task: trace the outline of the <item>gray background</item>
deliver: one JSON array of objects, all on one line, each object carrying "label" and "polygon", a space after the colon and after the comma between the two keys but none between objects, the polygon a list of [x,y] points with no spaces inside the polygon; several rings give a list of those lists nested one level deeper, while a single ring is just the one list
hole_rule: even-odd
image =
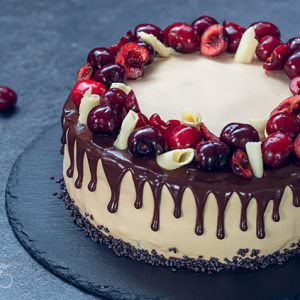
[{"label": "gray background", "polygon": [[[178,1],[164,0],[141,1],[133,0],[54,0],[50,1],[26,0],[0,0],[0,85],[7,85],[16,90],[19,96],[17,111],[12,115],[0,114],[0,299],[94,299],[94,298],[65,283],[48,272],[31,258],[18,243],[10,229],[4,208],[4,192],[7,179],[11,168],[18,155],[28,146],[35,137],[50,125],[58,122],[62,106],[74,81],[77,68],[82,65],[89,50],[94,47],[109,45],[116,42],[121,35],[136,24],[144,22],[152,22],[162,27],[176,21],[190,22],[200,15],[208,14],[220,20],[226,19],[247,25],[257,20],[268,20],[277,24],[281,29],[284,39],[300,34],[300,0],[286,1],[256,0],[258,1],[218,0],[199,1],[193,0]],[[12,278],[11,288],[2,288]]]}]

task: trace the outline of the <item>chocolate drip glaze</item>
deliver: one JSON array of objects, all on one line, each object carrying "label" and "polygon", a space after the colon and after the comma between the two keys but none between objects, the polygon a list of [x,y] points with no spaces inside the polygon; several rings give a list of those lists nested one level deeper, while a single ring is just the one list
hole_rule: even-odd
[{"label": "chocolate drip glaze", "polygon": [[[251,199],[255,198],[257,205],[257,216],[256,227],[257,237],[261,239],[266,236],[264,221],[265,211],[269,203],[273,204],[272,220],[276,222],[280,221],[279,209],[282,196],[287,186],[293,191],[293,203],[294,207],[300,207],[300,164],[296,159],[281,169],[265,170],[264,178],[247,180],[242,179],[229,172],[222,172],[208,173],[200,171],[193,163],[189,165],[173,171],[164,170],[158,166],[154,160],[141,160],[133,158],[128,152],[115,149],[112,145],[116,137],[104,136],[94,136],[87,127],[78,124],[78,112],[72,101],[68,99],[64,107],[62,119],[62,154],[65,143],[68,149],[70,161],[66,174],[69,178],[74,176],[75,159],[76,159],[77,175],[75,182],[75,188],[82,188],[83,176],[90,176],[88,188],[92,193],[97,187],[97,166],[101,161],[111,192],[111,197],[107,208],[109,212],[115,213],[118,209],[122,179],[127,172],[131,173],[136,192],[134,207],[138,209],[143,206],[143,192],[145,183],[149,183],[153,196],[154,208],[151,226],[153,231],[159,230],[160,218],[160,207],[162,199],[162,190],[165,185],[174,199],[174,218],[180,218],[182,214],[182,203],[183,195],[186,189],[190,189],[194,195],[196,207],[196,215],[195,234],[202,235],[205,231],[203,219],[204,208],[209,195],[214,194],[218,208],[218,217],[216,221],[216,237],[222,240],[226,235],[225,220],[225,213],[228,202],[233,193],[237,193],[241,202],[240,230],[248,231],[247,216],[247,210]],[[83,174],[83,164],[86,155],[91,174]]]}]

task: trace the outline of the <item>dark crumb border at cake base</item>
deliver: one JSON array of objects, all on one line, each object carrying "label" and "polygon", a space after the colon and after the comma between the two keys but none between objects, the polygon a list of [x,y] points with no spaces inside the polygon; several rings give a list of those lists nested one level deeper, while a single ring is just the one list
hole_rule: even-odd
[{"label": "dark crumb border at cake base", "polygon": [[[235,270],[241,268],[253,270],[263,269],[270,265],[281,265],[290,258],[300,253],[300,241],[291,245],[291,249],[285,249],[281,252],[277,251],[272,254],[265,256],[259,256],[259,250],[255,249],[239,249],[236,256],[226,259],[225,262],[220,262],[218,258],[211,258],[210,260],[206,260],[200,257],[196,259],[187,257],[179,258],[171,257],[167,259],[164,256],[157,254],[154,249],[150,254],[147,250],[137,249],[133,246],[119,239],[116,239],[109,235],[104,234],[101,230],[102,230],[108,234],[109,230],[103,226],[101,226],[97,229],[91,224],[88,218],[93,219],[92,215],[81,216],[78,208],[70,197],[66,189],[65,184],[63,179],[57,180],[60,185],[61,192],[53,194],[59,199],[64,201],[66,209],[70,210],[73,221],[84,233],[86,237],[90,238],[95,242],[106,245],[110,249],[118,256],[123,256],[155,266],[162,266],[171,268],[172,271],[176,271],[180,269],[187,269],[196,272],[205,272],[210,274],[215,272],[219,272],[225,270]],[[176,253],[176,248],[170,248],[169,251]]]}]

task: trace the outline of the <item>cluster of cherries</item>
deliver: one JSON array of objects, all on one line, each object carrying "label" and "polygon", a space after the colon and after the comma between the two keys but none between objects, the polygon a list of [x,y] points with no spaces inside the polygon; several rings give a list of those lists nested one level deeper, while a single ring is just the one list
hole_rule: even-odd
[{"label": "cluster of cherries", "polygon": [[[110,88],[113,82],[123,82],[127,79],[136,79],[142,76],[146,65],[151,64],[156,54],[154,50],[150,45],[139,39],[139,32],[145,32],[154,35],[159,41],[181,53],[192,53],[198,49],[203,56],[215,56],[227,51],[232,53],[236,52],[245,28],[235,23],[226,21],[220,24],[214,18],[203,16],[195,20],[191,25],[184,23],[175,23],[162,30],[154,24],[141,24],[135,27],[134,32],[129,31],[120,39],[119,43],[108,48],[96,48],[90,51],[87,58],[87,62],[79,71],[77,75],[77,82],[71,93],[71,98],[78,108],[85,92],[91,87],[92,94],[97,94],[101,96],[101,103],[90,111],[87,122],[89,129],[96,134],[118,134],[123,120],[129,110],[135,111],[139,117],[136,127],[129,137],[128,142],[128,149],[132,156],[139,158],[153,158],[165,151],[176,149],[195,148],[195,159],[200,169],[207,171],[216,171],[230,167],[233,173],[244,178],[251,178],[253,174],[244,146],[249,142],[259,142],[259,134],[252,125],[237,123],[230,123],[224,127],[219,137],[210,132],[203,122],[197,127],[184,124],[177,120],[163,121],[158,114],[154,114],[148,119],[140,110],[135,94],[132,90],[127,94],[122,90],[117,88]],[[291,78],[290,88],[294,96],[281,103],[271,114],[266,127],[268,137],[262,141],[262,152],[265,165],[271,167],[282,167],[294,153],[300,158],[300,120],[297,116],[300,112],[300,37],[291,39],[286,43],[282,43],[280,39],[280,32],[277,26],[268,22],[258,22],[251,25],[255,28],[256,37],[259,42],[256,51],[257,57],[264,62],[264,69],[269,70],[275,70],[284,69],[287,75]]]}]

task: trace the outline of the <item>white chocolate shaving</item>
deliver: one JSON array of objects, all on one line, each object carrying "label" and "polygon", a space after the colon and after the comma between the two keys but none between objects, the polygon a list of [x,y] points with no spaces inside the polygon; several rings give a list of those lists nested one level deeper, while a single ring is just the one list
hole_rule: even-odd
[{"label": "white chocolate shaving", "polygon": [[100,96],[95,94],[92,94],[92,88],[90,87],[85,93],[81,100],[81,102],[79,108],[79,117],[78,119],[79,123],[83,125],[87,123],[87,120],[89,112],[95,107],[100,104]]},{"label": "white chocolate shaving", "polygon": [[197,127],[199,127],[201,120],[200,114],[198,113],[194,113],[190,111],[184,111],[182,115],[182,123],[192,126]]},{"label": "white chocolate shaving", "polygon": [[251,63],[255,55],[256,48],[258,44],[258,42],[255,37],[255,31],[254,27],[249,27],[243,34],[238,48],[237,50],[234,58],[237,63],[247,64]]},{"label": "white chocolate shaving", "polygon": [[138,35],[141,40],[147,43],[152,46],[155,51],[162,57],[168,57],[172,54],[176,52],[175,51],[173,48],[167,47],[161,42],[152,34],[149,34],[145,32],[139,32]]},{"label": "white chocolate shaving", "polygon": [[257,131],[259,135],[260,140],[262,140],[266,137],[265,132],[266,125],[267,121],[267,119],[250,119],[249,122],[249,124],[253,126]]},{"label": "white chocolate shaving", "polygon": [[263,159],[261,147],[261,142],[248,142],[246,145],[246,150],[251,168],[255,177],[260,178],[263,176],[264,170],[263,163]]},{"label": "white chocolate shaving", "polygon": [[123,150],[127,149],[128,139],[130,135],[135,128],[139,118],[137,113],[132,110],[130,110],[127,114],[122,123],[120,131],[118,136],[114,143],[114,145],[117,149],[122,150]]},{"label": "white chocolate shaving", "polygon": [[123,84],[125,83],[117,82],[115,82],[111,84],[110,89],[115,88],[122,90],[126,95],[128,95],[132,89],[127,85]]},{"label": "white chocolate shaving", "polygon": [[168,170],[174,170],[179,168],[190,163],[193,160],[194,156],[194,149],[190,148],[185,148],[187,149],[177,149],[169,151],[157,156],[156,159],[158,165],[162,168]]}]

